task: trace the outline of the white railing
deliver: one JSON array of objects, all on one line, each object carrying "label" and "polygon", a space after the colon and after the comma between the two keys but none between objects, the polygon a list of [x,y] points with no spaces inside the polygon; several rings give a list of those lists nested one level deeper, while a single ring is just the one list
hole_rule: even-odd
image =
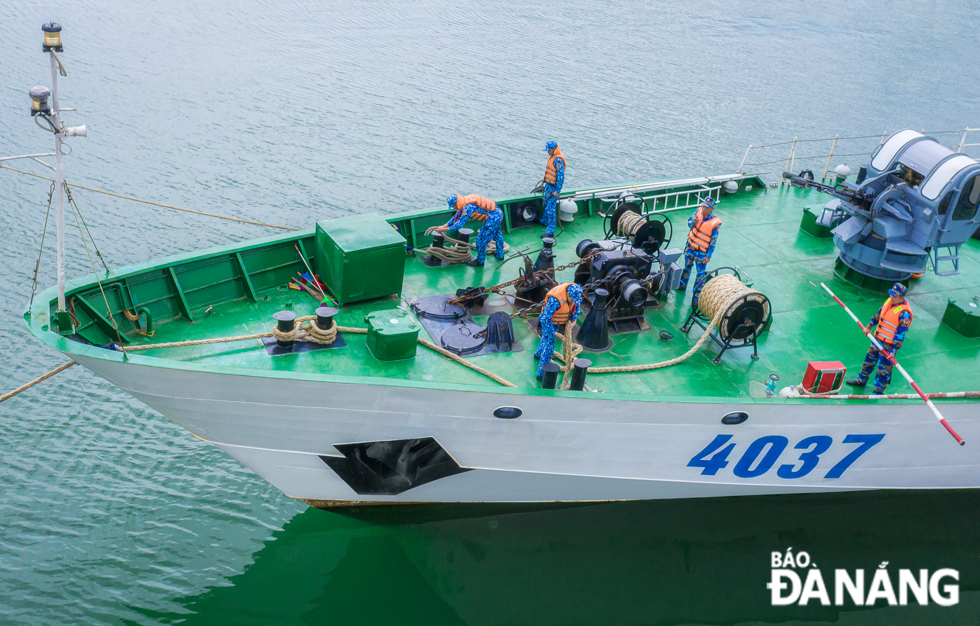
[{"label": "white railing", "polygon": [[604,196],[599,198],[602,204],[598,214],[603,217],[607,217],[610,213],[610,209],[614,210],[624,202],[639,202],[642,206],[641,215],[651,215],[687,209],[695,209],[708,197],[712,197],[719,201],[722,188],[720,184],[712,186],[705,183],[701,183],[690,189],[675,191],[666,191],[660,194],[648,195],[642,195],[643,188],[637,188],[641,192],[634,192],[632,187],[614,196]]},{"label": "white railing", "polygon": [[[655,214],[687,209],[695,209],[708,197],[713,197],[716,201],[720,199],[721,186],[699,185],[696,189],[684,191],[669,192],[644,198],[644,205],[643,214]],[[673,200],[673,206],[670,205]]]},{"label": "white railing", "polygon": [[[815,163],[818,168],[822,164],[823,170],[819,180],[825,180],[835,158],[858,157],[868,159],[874,150],[888,135],[887,131],[879,135],[844,137],[838,136],[816,139],[799,139],[763,145],[749,145],[744,155],[737,171],[740,175],[748,167],[750,172],[757,168],[778,164],[782,164],[785,171],[795,172],[796,162],[802,162],[806,164]],[[964,148],[977,147],[980,143],[966,143],[970,133],[980,132],[980,127],[943,131],[919,131],[926,136],[960,135],[959,144],[947,146],[956,152],[964,152]],[[789,152],[787,156],[769,160],[768,157],[773,156],[788,145]],[[765,160],[749,163],[750,154],[757,154]],[[828,152],[811,154],[820,151],[819,145],[830,146]],[[799,149],[803,155],[798,154]]]}]

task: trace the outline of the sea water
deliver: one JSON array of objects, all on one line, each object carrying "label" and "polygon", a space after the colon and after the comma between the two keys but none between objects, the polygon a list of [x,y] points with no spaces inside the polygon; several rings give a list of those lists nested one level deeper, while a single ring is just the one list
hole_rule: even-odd
[{"label": "sea water", "polygon": [[[71,139],[65,170],[70,181],[162,203],[285,226],[308,227],[314,220],[370,211],[388,213],[440,205],[453,192],[514,196],[529,190],[542,176],[545,141],[558,140],[568,158],[567,188],[733,172],[748,146],[808,138],[873,136],[903,128],[941,132],[980,125],[980,82],[976,78],[979,12],[975,3],[615,2],[363,2],[172,1],[151,3],[93,0],[66,2],[0,2],[0,156],[50,151],[52,141],[29,117],[29,87],[51,83],[39,25],[53,19],[63,24],[65,76],[60,82],[65,121],[88,126],[89,137]],[[811,622],[868,623],[971,623],[979,609],[977,494],[946,492],[609,504],[565,507],[437,507],[323,512],[289,499],[226,456],[80,367],[71,370],[0,406],[0,622],[5,624],[134,623],[539,624]],[[0,169],[0,367],[5,391],[65,361],[30,338],[23,323],[44,220],[49,182]],[[834,569],[904,568],[959,571],[959,603],[953,606],[772,605],[772,552],[805,551],[832,585]],[[74,195],[103,256],[113,268],[279,232],[78,191]],[[70,278],[93,271],[71,219],[66,247]],[[747,160],[747,171],[781,173],[789,147],[784,145]],[[871,138],[836,150],[855,171],[878,140]],[[54,282],[53,229],[49,228],[38,280],[43,289]],[[826,154],[830,144],[800,144],[799,157]],[[31,161],[9,164],[46,176],[50,171]],[[793,163],[823,171],[824,160]],[[961,136],[936,134],[949,146]]]}]

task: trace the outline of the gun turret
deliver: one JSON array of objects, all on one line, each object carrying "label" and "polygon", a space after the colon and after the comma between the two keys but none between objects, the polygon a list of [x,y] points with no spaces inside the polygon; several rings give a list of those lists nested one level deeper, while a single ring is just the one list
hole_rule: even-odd
[{"label": "gun turret", "polygon": [[874,200],[874,197],[860,190],[854,190],[843,187],[837,187],[818,182],[810,178],[800,175],[796,175],[783,171],[782,178],[789,181],[793,185],[805,189],[815,189],[821,192],[829,194],[841,200],[847,201],[867,209]]},{"label": "gun turret", "polygon": [[934,140],[911,130],[902,130],[886,138],[873,153],[856,184],[845,182],[836,187],[814,181],[812,172],[806,171],[797,176],[785,171],[782,178],[798,187],[817,190],[835,197],[825,207],[817,223],[833,229],[834,242],[840,253],[836,270],[843,275],[850,271],[885,282],[908,279],[911,275],[923,272],[930,266],[939,275],[953,275],[959,271],[959,248],[976,230],[980,205],[980,164],[965,155],[954,153]]}]

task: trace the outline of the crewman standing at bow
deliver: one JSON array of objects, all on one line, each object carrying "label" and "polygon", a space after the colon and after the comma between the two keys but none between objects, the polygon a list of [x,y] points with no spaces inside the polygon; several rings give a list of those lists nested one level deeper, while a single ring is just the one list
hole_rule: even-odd
[{"label": "crewman standing at bow", "polygon": [[544,150],[549,153],[544,180],[544,189],[543,193],[544,213],[541,221],[546,227],[546,234],[554,237],[557,221],[557,206],[561,190],[563,186],[565,173],[565,158],[557,142],[548,141]]},{"label": "crewman standing at bow", "polygon": [[706,273],[706,267],[714,251],[722,221],[714,212],[715,199],[709,196],[702,204],[688,221],[690,230],[685,251],[685,268],[682,273],[678,288],[682,290],[686,289],[691,271],[692,265],[696,266],[696,283],[691,305],[696,307]]},{"label": "crewman standing at bow", "polygon": [[[865,334],[870,334],[875,326],[874,335],[886,352],[893,356],[901,347],[914,316],[905,296],[907,290],[905,286],[896,282],[888,292],[889,297],[864,328]],[[846,381],[849,386],[865,387],[877,363],[874,395],[882,395],[890,382],[893,365],[886,355],[881,353],[873,343],[869,349],[858,378]]]},{"label": "crewman standing at bow", "polygon": [[456,210],[453,216],[447,224],[437,227],[434,231],[444,233],[450,231],[457,231],[465,225],[469,219],[482,222],[483,226],[479,231],[476,245],[477,251],[477,258],[470,261],[466,265],[480,267],[484,265],[489,242],[493,240],[495,244],[495,255],[499,261],[504,259],[504,242],[501,230],[503,214],[494,201],[488,198],[474,194],[460,196],[454,195],[447,198],[450,209]]},{"label": "crewman standing at bow", "polygon": [[583,293],[582,287],[575,283],[564,283],[556,286],[547,293],[543,310],[539,316],[541,331],[541,340],[534,356],[540,360],[537,372],[538,381],[542,379],[544,366],[552,360],[555,346],[555,334],[559,326],[563,324],[574,324],[577,320],[582,303]]}]

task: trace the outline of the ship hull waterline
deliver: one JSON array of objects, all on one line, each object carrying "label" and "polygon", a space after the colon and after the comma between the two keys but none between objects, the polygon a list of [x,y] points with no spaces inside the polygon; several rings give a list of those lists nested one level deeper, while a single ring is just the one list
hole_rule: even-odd
[{"label": "ship hull waterline", "polygon": [[[419,386],[348,383],[220,373],[152,366],[69,354],[81,364],[200,438],[217,446],[284,493],[318,507],[375,504],[493,502],[577,502],[720,497],[891,489],[980,489],[980,463],[969,447],[959,447],[920,403],[896,402],[787,401],[762,398],[643,401],[603,398],[601,392],[563,397],[488,391],[457,391]],[[406,441],[436,453],[453,471],[372,460],[371,444]],[[980,440],[980,414],[974,401],[940,403],[941,411],[967,441]],[[500,407],[520,408],[521,416],[505,420],[493,414]],[[735,414],[736,424],[724,424],[722,417]],[[380,484],[377,472],[394,478]]]}]

